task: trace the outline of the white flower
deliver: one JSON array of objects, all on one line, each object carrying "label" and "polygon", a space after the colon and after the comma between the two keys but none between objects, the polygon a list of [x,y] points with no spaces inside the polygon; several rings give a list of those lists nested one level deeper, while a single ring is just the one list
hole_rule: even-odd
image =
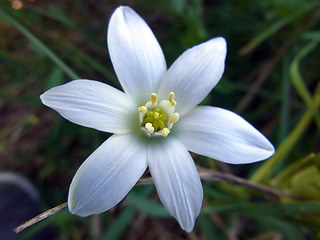
[{"label": "white flower", "polygon": [[101,213],[111,208],[121,201],[136,183],[148,167],[153,178],[160,199],[171,215],[175,217],[183,229],[190,232],[201,209],[203,194],[201,183],[196,167],[188,151],[229,163],[236,164],[250,163],[265,159],[275,153],[272,144],[260,133],[246,121],[234,113],[220,108],[205,106],[196,107],[207,95],[217,83],[223,74],[226,54],[226,43],[223,37],[215,38],[187,50],[167,69],[162,51],[154,35],[144,20],[128,7],[119,7],[112,15],[108,30],[108,45],[111,59],[118,78],[123,88],[123,92],[103,83],[90,80],[77,80],[52,88],[40,96],[44,104],[60,113],[64,118],[81,125],[114,134],[86,159],[73,178],[69,191],[68,204],[71,213],[83,216]]}]

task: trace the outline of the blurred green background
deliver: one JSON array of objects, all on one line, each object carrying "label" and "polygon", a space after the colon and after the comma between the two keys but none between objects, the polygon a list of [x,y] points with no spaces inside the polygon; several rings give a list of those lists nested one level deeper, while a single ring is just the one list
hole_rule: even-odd
[{"label": "blurred green background", "polygon": [[80,164],[107,138],[107,134],[73,124],[65,120],[57,113],[41,104],[39,95],[47,89],[77,78],[95,79],[120,88],[109,59],[106,42],[107,24],[112,13],[118,5],[129,5],[144,18],[154,32],[163,49],[169,66],[186,49],[217,36],[224,36],[229,44],[224,77],[205,100],[203,104],[222,107],[238,113],[260,130],[277,148],[276,154],[271,158],[260,163],[237,166],[224,164],[199,156],[194,156],[197,165],[226,174],[231,174],[274,189],[283,197],[224,181],[209,180],[203,181],[204,193],[203,207],[193,232],[189,234],[182,231],[176,222],[166,211],[160,203],[153,185],[137,186],[131,191],[125,200],[109,211],[94,217],[82,218],[70,215],[67,210],[52,216],[24,232],[20,239],[26,239],[49,224],[57,230],[57,239],[177,239],[255,239],[320,239],[320,173],[319,137],[320,117],[319,109],[320,51],[320,0],[277,0],[263,1],[241,0],[138,0],[134,1],[62,0],[49,1],[39,0],[0,0],[0,170],[16,172],[31,180],[39,192],[46,210],[66,201],[69,185]]}]

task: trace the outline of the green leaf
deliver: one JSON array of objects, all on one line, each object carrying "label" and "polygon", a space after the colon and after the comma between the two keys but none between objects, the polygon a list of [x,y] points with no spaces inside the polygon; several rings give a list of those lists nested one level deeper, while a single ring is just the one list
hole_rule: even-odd
[{"label": "green leaf", "polygon": [[[130,225],[132,223],[134,216],[138,209],[134,206],[133,205],[129,205],[124,208],[116,219],[112,221],[112,222],[108,227],[108,228],[99,239],[100,240],[110,240],[119,239],[119,238],[125,231]],[[141,197],[141,198],[145,198],[149,196],[154,190],[153,186],[144,186],[139,189],[136,188],[129,193],[130,196],[131,194],[135,195],[134,190],[141,190],[139,193]]]},{"label": "green leaf", "polygon": [[285,17],[280,19],[272,25],[265,30],[263,31],[254,38],[240,50],[241,54],[245,55],[252,51],[254,49],[264,41],[269,38],[283,27],[297,18],[306,13],[313,10],[315,7],[319,5],[319,1],[315,1],[307,4],[303,2],[302,4],[301,2],[301,7],[295,8],[296,11],[289,14]]},{"label": "green leaf", "polygon": [[0,6],[0,17],[6,21],[11,24],[16,28],[30,41],[36,46],[49,58],[59,67],[72,79],[76,79],[79,78],[77,74],[70,68],[53,52],[42,42],[25,27],[19,22],[15,19]]},{"label": "green leaf", "polygon": [[49,74],[49,75],[46,80],[46,85],[45,89],[49,89],[56,86],[61,85],[63,82],[63,73],[61,69],[57,67],[54,67]]},{"label": "green leaf", "polygon": [[277,168],[295,145],[307,128],[316,112],[320,103],[320,85],[317,86],[313,99],[312,104],[308,109],[295,127],[291,132],[284,142],[278,147],[275,154],[261,165],[251,177],[251,181],[260,182],[266,181],[270,179],[270,178]]},{"label": "green leaf", "polygon": [[276,229],[286,237],[287,239],[292,240],[302,240],[305,238],[304,237],[301,231],[295,225],[291,224],[287,221],[284,221],[277,218],[271,217],[262,216],[262,217],[256,219],[259,221],[264,224],[268,225],[268,227],[272,229]]},{"label": "green leaf", "polygon": [[134,207],[143,212],[151,216],[160,217],[169,217],[170,215],[161,203],[159,202],[154,201],[144,197],[138,194],[131,192],[131,194],[130,192],[126,198],[126,200],[127,202],[134,205]]},{"label": "green leaf", "polygon": [[228,195],[226,193],[222,192],[219,191],[214,188],[203,185],[204,195],[206,196],[210,196],[214,198],[215,199],[219,199],[224,200],[229,202],[233,202],[237,200],[234,196]]},{"label": "green leaf", "polygon": [[247,216],[257,217],[262,216],[287,217],[293,217],[298,215],[313,214],[320,214],[320,203],[306,202],[304,203],[289,203],[283,204],[261,203],[249,203],[233,204],[216,206],[204,207],[202,211],[203,214],[207,214],[217,212],[227,212],[246,215]]},{"label": "green leaf", "polygon": [[[298,53],[292,62],[290,66],[290,75],[292,83],[298,93],[308,107],[312,106],[312,97],[310,93],[300,72],[299,67],[301,60],[307,56],[319,43],[319,39],[311,42],[299,51]],[[315,118],[316,116],[316,120],[319,130],[320,128],[320,117],[319,113],[316,113]]]},{"label": "green leaf", "polygon": [[204,215],[200,215],[197,220],[197,224],[203,233],[204,233],[205,239],[218,239],[216,238],[217,234],[217,231],[214,225],[211,221],[210,218]]},{"label": "green leaf", "polygon": [[288,166],[272,180],[272,185],[277,187],[280,188],[285,186],[291,179],[294,175],[303,169],[311,165],[312,165],[313,161],[315,161],[315,154],[311,153],[304,157],[304,158],[297,160],[290,165]]},{"label": "green leaf", "polygon": [[47,14],[54,19],[55,19],[66,25],[70,27],[73,27],[75,24],[71,18],[63,11],[55,5],[50,3],[47,9]]},{"label": "green leaf", "polygon": [[185,8],[186,4],[187,1],[185,0],[170,0],[172,8],[174,9],[176,13],[181,14]]},{"label": "green leaf", "polygon": [[134,215],[136,211],[136,210],[133,206],[129,206],[124,209],[121,212],[117,218],[109,225],[107,231],[98,239],[101,240],[114,240],[119,239],[119,238],[123,233],[128,226],[130,226],[130,225],[133,220]]}]

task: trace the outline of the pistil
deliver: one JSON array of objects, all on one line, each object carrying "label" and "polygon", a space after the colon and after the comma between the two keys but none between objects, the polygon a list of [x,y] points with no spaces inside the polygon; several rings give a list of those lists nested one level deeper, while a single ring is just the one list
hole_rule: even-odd
[{"label": "pistil", "polygon": [[139,107],[140,119],[141,128],[146,135],[151,136],[158,136],[167,137],[170,132],[170,130],[173,126],[179,119],[179,114],[175,112],[175,105],[177,104],[174,99],[174,92],[170,92],[168,96],[168,100],[162,100],[158,105],[157,98],[157,94],[152,92],[150,96],[150,100],[143,106]]}]

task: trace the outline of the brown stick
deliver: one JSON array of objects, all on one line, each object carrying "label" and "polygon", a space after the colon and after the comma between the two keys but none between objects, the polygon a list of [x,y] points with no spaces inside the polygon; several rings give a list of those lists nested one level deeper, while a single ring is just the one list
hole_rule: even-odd
[{"label": "brown stick", "polygon": [[226,173],[222,173],[217,171],[201,168],[198,168],[201,179],[206,180],[223,180],[237,185],[241,185],[251,189],[257,190],[266,194],[269,195],[277,197],[294,197],[289,194],[272,188],[268,187],[264,185],[249,181],[243,178],[238,177],[231,174]]},{"label": "brown stick", "polygon": [[16,233],[18,233],[35,224],[41,221],[50,216],[59,212],[67,207],[67,202],[65,202],[40,214],[33,218],[27,221],[12,230]]},{"label": "brown stick", "polygon": [[[279,191],[257,183],[251,182],[245,179],[229,174],[223,173],[216,171],[202,168],[198,168],[199,174],[201,179],[206,180],[223,180],[235,184],[244,186],[253,189],[260,191],[266,194],[278,197],[281,196],[290,197],[290,195],[286,193]],[[61,211],[67,207],[67,202],[65,202],[40,214],[33,218],[27,221],[12,230],[16,233],[18,233],[35,224],[43,220],[48,217]],[[136,185],[148,185],[153,183],[152,177],[150,177],[140,179]]]}]

